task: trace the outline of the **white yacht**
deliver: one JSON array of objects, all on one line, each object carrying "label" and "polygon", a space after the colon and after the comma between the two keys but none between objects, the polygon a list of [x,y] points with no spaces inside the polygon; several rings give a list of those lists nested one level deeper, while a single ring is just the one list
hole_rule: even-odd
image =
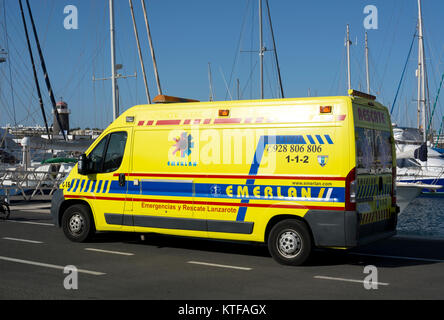
[{"label": "white yacht", "polygon": [[429,146],[423,146],[423,154],[426,150],[426,155],[420,155],[419,149],[421,148],[421,136],[418,129],[408,128],[394,128],[394,135],[396,143],[397,153],[397,181],[404,183],[420,183],[429,186],[422,189],[423,192],[436,192],[444,194],[444,156]]}]

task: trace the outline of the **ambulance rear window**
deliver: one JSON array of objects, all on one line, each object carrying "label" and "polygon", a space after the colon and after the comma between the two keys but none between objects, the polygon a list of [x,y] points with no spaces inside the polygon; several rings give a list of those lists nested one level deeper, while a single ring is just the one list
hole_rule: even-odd
[{"label": "ambulance rear window", "polygon": [[357,167],[359,172],[368,172],[372,169],[380,169],[383,171],[391,172],[392,166],[392,154],[391,137],[390,133],[391,132],[366,128],[356,127],[356,138],[357,160]]}]

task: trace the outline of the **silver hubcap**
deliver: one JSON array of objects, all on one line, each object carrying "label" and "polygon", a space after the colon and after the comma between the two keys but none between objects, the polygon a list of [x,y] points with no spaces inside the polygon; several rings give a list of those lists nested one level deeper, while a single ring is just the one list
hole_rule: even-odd
[{"label": "silver hubcap", "polygon": [[278,238],[277,246],[280,253],[287,258],[293,258],[297,256],[300,252],[302,247],[302,242],[300,237],[299,234],[292,230],[287,230],[280,234]]},{"label": "silver hubcap", "polygon": [[78,234],[83,230],[84,226],[84,220],[83,218],[80,214],[76,214],[72,216],[69,222],[69,224],[70,232],[74,234]]}]

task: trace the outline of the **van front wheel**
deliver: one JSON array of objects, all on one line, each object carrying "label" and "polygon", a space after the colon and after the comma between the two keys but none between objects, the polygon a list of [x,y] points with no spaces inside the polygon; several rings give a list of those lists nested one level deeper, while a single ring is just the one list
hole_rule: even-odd
[{"label": "van front wheel", "polygon": [[273,258],[280,264],[298,266],[304,263],[310,256],[312,249],[312,243],[310,234],[305,225],[301,222],[297,220],[285,220],[276,224],[271,231],[268,240],[268,245],[269,251]]},{"label": "van front wheel", "polygon": [[94,222],[90,213],[90,210],[88,206],[79,204],[68,207],[63,215],[62,220],[62,228],[64,232],[66,237],[72,241],[77,242],[84,242],[91,238],[95,232]]}]

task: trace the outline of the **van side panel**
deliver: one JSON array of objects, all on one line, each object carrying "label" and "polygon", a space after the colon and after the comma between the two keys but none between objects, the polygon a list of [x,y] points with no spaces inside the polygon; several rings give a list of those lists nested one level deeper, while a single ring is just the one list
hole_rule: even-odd
[{"label": "van side panel", "polygon": [[[346,99],[328,100],[335,110],[333,114],[319,115],[319,109],[326,101],[315,102],[301,99],[272,104],[247,104],[230,109],[230,118],[218,117],[218,108],[213,108],[214,104],[205,104],[193,110],[173,109],[168,112],[168,120],[164,119],[166,114],[151,110],[138,113],[135,121],[134,150],[131,173],[128,178],[132,195],[135,232],[155,232],[237,240],[264,241],[265,232],[268,222],[276,215],[291,215],[303,218],[309,210],[327,210],[340,212],[344,210],[345,182],[344,176],[349,170],[348,142],[342,138],[349,137],[345,123]],[[140,188],[132,188],[135,182]]]}]

